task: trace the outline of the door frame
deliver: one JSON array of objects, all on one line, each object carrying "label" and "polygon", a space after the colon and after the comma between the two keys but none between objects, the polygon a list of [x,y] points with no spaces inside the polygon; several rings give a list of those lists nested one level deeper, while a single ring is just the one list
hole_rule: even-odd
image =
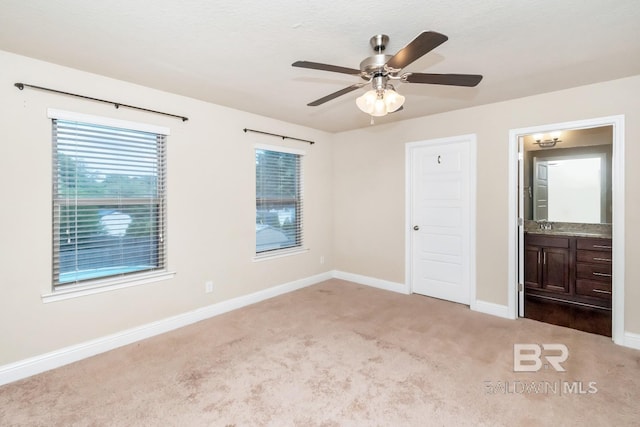
[{"label": "door frame", "polygon": [[406,286],[410,293],[413,293],[413,279],[412,275],[413,265],[413,235],[412,231],[413,221],[412,215],[413,207],[413,190],[412,179],[413,175],[412,158],[414,150],[421,148],[456,143],[467,143],[469,150],[469,181],[468,185],[469,193],[469,254],[468,258],[469,278],[469,305],[472,310],[476,310],[476,220],[477,164],[477,138],[475,133],[463,135],[433,139],[405,143],[405,276]]},{"label": "door frame", "polygon": [[517,318],[522,299],[522,292],[518,290],[522,279],[522,244],[524,236],[524,220],[519,209],[522,204],[522,192],[517,190],[522,186],[523,165],[521,160],[523,156],[522,137],[530,134],[608,126],[612,126],[613,131],[612,178],[612,252],[613,256],[612,307],[612,339],[616,344],[624,345],[625,327],[624,323],[625,259],[625,185],[624,156],[625,134],[624,129],[625,115],[617,115],[515,129],[509,130],[509,223],[508,227],[509,243],[509,261],[508,312],[513,318]]}]

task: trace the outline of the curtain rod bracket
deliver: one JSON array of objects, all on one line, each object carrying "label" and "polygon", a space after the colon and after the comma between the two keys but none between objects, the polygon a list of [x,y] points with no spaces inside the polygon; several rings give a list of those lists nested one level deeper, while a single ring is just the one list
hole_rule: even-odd
[{"label": "curtain rod bracket", "polygon": [[163,115],[178,118],[185,122],[189,119],[187,117],[158,111],[149,109],[116,102],[72,93],[57,90],[44,87],[17,82],[13,85],[22,91],[25,87],[28,87],[39,90],[51,92],[63,95],[71,96],[80,98],[114,105],[117,110],[120,106],[132,109]]},{"label": "curtain rod bracket", "polygon": [[242,129],[245,133],[247,132],[251,132],[263,134],[282,138],[282,140],[288,139],[295,140],[308,143],[312,145],[316,143],[313,141],[283,135],[266,132],[263,131],[246,128]]}]

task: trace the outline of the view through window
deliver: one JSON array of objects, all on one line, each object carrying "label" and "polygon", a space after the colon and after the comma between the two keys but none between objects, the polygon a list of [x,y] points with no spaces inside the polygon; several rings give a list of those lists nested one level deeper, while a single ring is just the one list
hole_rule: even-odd
[{"label": "view through window", "polygon": [[91,280],[126,276],[137,273],[165,269],[165,136],[153,133],[64,120],[53,119],[53,277],[54,287],[81,283]]},{"label": "view through window", "polygon": [[258,148],[255,152],[256,174],[256,254],[272,251],[291,248],[302,247],[302,206],[301,155],[289,152],[270,150]]}]

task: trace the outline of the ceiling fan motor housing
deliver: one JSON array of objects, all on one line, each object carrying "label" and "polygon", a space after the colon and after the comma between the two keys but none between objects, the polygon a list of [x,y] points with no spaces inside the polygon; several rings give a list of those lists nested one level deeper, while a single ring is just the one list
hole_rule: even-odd
[{"label": "ceiling fan motor housing", "polygon": [[383,54],[377,54],[364,59],[360,64],[360,70],[370,76],[372,75],[384,73],[384,66],[392,56]]},{"label": "ceiling fan motor housing", "polygon": [[389,36],[384,34],[380,34],[373,36],[370,40],[370,44],[375,52],[380,53],[385,50],[386,46],[389,41]]},{"label": "ceiling fan motor housing", "polygon": [[392,57],[392,55],[387,55],[380,53],[385,50],[386,46],[389,41],[389,36],[382,34],[374,35],[370,40],[370,44],[376,54],[365,59],[360,64],[360,70],[366,75],[361,76],[365,79],[369,79],[378,75],[386,74],[384,66]]}]

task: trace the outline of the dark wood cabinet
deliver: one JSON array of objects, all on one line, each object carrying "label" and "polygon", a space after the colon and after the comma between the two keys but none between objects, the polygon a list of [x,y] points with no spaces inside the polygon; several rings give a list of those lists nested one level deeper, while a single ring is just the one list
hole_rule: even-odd
[{"label": "dark wood cabinet", "polygon": [[611,239],[527,233],[525,237],[524,271],[525,287],[525,317],[610,336],[611,332],[612,260]]},{"label": "dark wood cabinet", "polygon": [[606,307],[611,307],[612,285],[612,248],[611,239],[577,238],[576,262],[576,282],[575,291],[577,295],[593,298],[597,299],[596,303],[601,302]]},{"label": "dark wood cabinet", "polygon": [[524,275],[525,285],[528,288],[542,288],[542,281],[541,277],[542,273],[540,266],[541,252],[541,248],[536,246],[528,245],[525,246],[525,255],[524,259],[525,269]]},{"label": "dark wood cabinet", "polygon": [[572,262],[571,255],[570,239],[563,237],[539,236],[531,236],[526,239],[525,250],[525,284],[528,288],[539,289],[555,293],[570,294],[570,275]]},{"label": "dark wood cabinet", "polygon": [[570,292],[569,286],[570,282],[569,272],[570,260],[570,253],[568,249],[554,248],[543,248],[542,275],[542,288],[553,292],[557,292],[566,294]]}]

